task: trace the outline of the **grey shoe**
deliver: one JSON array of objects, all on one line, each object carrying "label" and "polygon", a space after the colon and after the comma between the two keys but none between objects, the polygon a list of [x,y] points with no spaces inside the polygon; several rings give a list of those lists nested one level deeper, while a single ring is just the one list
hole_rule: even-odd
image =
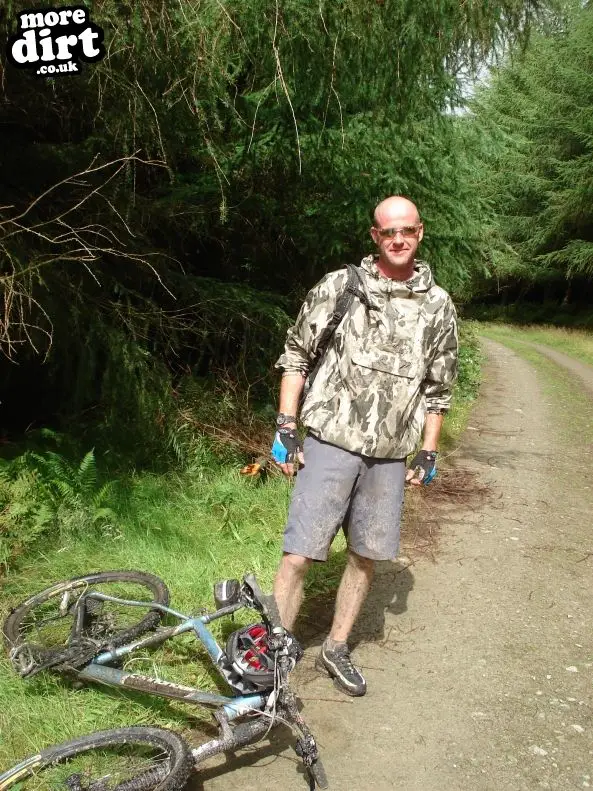
[{"label": "grey shoe", "polygon": [[329,650],[324,643],[314,665],[318,671],[327,673],[333,678],[336,685],[340,690],[352,696],[363,696],[366,692],[366,682],[360,671],[353,665],[347,644],[340,645],[334,650]]}]

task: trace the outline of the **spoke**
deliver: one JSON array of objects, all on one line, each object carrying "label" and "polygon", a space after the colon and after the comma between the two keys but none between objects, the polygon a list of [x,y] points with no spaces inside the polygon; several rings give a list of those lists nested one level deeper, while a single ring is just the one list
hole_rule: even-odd
[{"label": "spoke", "polygon": [[150,756],[146,754],[146,750],[138,750],[137,746],[132,745],[129,750],[122,748],[111,750],[90,751],[76,756],[66,762],[49,767],[31,777],[27,785],[31,791],[111,791],[134,781],[141,788],[143,778],[147,788],[158,785],[158,778],[167,776],[169,759],[163,752]]}]

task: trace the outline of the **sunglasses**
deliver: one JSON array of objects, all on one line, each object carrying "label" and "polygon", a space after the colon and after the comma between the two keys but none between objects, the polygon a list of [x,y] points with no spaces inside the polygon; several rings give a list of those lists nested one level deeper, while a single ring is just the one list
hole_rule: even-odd
[{"label": "sunglasses", "polygon": [[408,225],[398,228],[375,228],[382,239],[393,239],[396,235],[401,233],[403,237],[407,238],[414,237],[418,232],[422,224],[415,224],[413,225]]}]

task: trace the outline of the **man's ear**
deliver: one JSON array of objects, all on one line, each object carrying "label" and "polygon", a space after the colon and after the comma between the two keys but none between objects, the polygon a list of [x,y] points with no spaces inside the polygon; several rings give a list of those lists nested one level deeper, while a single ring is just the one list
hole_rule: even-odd
[{"label": "man's ear", "polygon": [[423,224],[420,224],[420,226],[418,236],[418,242],[422,241],[423,237],[423,233],[424,229]]},{"label": "man's ear", "polygon": [[379,245],[379,235],[377,230],[374,226],[370,228],[370,233],[371,237],[376,245]]}]

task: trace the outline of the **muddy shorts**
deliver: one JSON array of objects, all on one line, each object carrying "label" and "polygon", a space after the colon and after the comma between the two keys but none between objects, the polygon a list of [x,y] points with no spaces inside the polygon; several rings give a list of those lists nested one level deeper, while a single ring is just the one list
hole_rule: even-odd
[{"label": "muddy shorts", "polygon": [[361,556],[376,560],[389,560],[397,555],[399,545],[400,519],[406,470],[405,459],[377,459],[356,454],[320,440],[309,433],[304,441],[305,466],[299,470],[295,483],[284,536],[283,551],[321,561],[327,560],[329,548],[340,527],[344,528],[349,548]]}]

